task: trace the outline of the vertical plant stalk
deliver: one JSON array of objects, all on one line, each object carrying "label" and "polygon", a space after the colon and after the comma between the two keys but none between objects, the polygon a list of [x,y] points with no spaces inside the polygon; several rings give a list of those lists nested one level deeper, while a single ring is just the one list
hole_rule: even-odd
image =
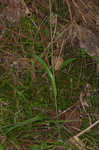
[{"label": "vertical plant stalk", "polygon": [[54,71],[54,67],[53,56],[54,58],[53,49],[53,34],[51,21],[52,19],[52,14],[53,16],[52,11],[51,0],[49,0],[49,4],[50,12],[50,30],[51,44],[51,58],[52,72],[52,73],[55,78]]},{"label": "vertical plant stalk", "polygon": [[50,30],[51,44],[51,59],[52,71],[54,82],[56,90],[56,92],[53,93],[54,95],[55,106],[56,110],[56,114],[57,124],[59,134],[60,136],[60,131],[58,119],[58,111],[57,98],[57,91],[56,84],[55,79],[55,75],[54,62],[53,63],[54,58],[53,47],[53,34],[51,21],[52,19],[52,14],[53,16],[52,11],[52,7],[51,0],[49,0],[49,4],[50,16]]}]

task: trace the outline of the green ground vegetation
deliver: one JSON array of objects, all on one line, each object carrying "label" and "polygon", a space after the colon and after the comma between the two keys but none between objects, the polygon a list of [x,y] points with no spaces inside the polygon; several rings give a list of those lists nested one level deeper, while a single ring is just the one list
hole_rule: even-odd
[{"label": "green ground vegetation", "polygon": [[[99,80],[93,60],[79,48],[73,48],[70,44],[66,44],[63,48],[62,52],[63,62],[64,67],[59,69],[58,71],[53,70],[52,63],[53,54],[57,44],[52,42],[52,47],[47,47],[51,40],[51,30],[53,36],[53,25],[50,27],[49,19],[51,14],[52,13],[44,8],[40,8],[42,13],[47,11],[47,16],[45,16],[44,20],[38,19],[35,14],[31,15],[32,20],[28,17],[23,18],[20,24],[15,26],[10,26],[7,20],[5,23],[7,27],[0,42],[0,140],[2,144],[0,146],[0,150],[6,150],[7,147],[10,147],[10,150],[21,150],[26,148],[32,150],[58,150],[59,147],[70,150],[78,149],[69,145],[68,139],[73,135],[67,128],[63,129],[61,122],[57,118],[59,111],[65,110],[77,102],[82,91],[87,83],[91,84],[93,90],[99,88]],[[81,139],[86,141],[87,145],[94,150],[99,144],[99,126],[97,126],[83,135],[82,134]],[[65,18],[68,17],[68,11],[67,6],[64,6],[64,12],[62,8],[62,4],[60,0],[58,0],[58,18],[60,21],[60,23],[57,27],[57,35],[60,34],[60,28],[66,23]],[[91,97],[92,101],[92,108],[90,113],[92,117],[92,122],[96,121],[96,115],[94,114],[99,114],[99,106],[98,95],[97,93]],[[89,126],[89,121],[87,117],[83,121],[82,126],[82,130]],[[53,10],[57,13],[53,5]],[[28,1],[29,5],[32,1]],[[41,25],[39,25],[41,21]]]}]

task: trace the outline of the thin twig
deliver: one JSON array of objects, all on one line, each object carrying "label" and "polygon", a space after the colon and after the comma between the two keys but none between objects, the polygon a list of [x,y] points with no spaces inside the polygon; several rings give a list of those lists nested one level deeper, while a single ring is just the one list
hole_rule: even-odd
[{"label": "thin twig", "polygon": [[95,126],[99,123],[99,120],[98,120],[90,126],[79,133],[75,136],[73,137],[78,137],[82,135],[89,130]]}]

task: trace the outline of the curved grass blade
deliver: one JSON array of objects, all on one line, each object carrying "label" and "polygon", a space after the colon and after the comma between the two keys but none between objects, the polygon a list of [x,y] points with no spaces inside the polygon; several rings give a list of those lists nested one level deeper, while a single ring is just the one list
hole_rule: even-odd
[{"label": "curved grass blade", "polygon": [[62,69],[64,69],[67,65],[76,60],[76,58],[71,58],[65,61],[64,62],[62,66]]},{"label": "curved grass blade", "polygon": [[57,97],[57,91],[56,87],[55,78],[50,70],[48,66],[43,59],[38,56],[34,54],[32,55],[42,64],[49,76],[52,84],[53,92],[55,97]]},{"label": "curved grass blade", "polygon": [[23,127],[25,125],[35,122],[39,121],[43,121],[47,119],[46,117],[42,117],[41,115],[38,115],[30,119],[26,120],[22,122],[18,122],[18,123],[12,126],[7,129],[6,134],[7,134],[13,130],[19,127]]},{"label": "curved grass blade", "polygon": [[95,60],[99,61],[99,56],[91,56],[91,58],[95,59]]}]

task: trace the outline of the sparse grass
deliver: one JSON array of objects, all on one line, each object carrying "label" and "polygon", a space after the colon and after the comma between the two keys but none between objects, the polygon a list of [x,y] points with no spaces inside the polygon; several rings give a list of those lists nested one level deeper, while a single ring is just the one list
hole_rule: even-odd
[{"label": "sparse grass", "polygon": [[[23,18],[21,24],[13,27],[8,26],[6,30],[0,43],[0,140],[1,144],[0,146],[0,150],[5,150],[8,148],[12,150],[21,150],[26,148],[32,150],[58,150],[59,147],[62,147],[59,149],[77,150],[74,145],[73,147],[69,144],[68,140],[73,134],[67,127],[63,127],[62,122],[56,116],[59,110],[65,110],[68,108],[78,100],[80,94],[85,87],[86,83],[90,83],[93,89],[97,89],[99,80],[96,73],[95,66],[96,65],[92,65],[92,61],[90,57],[85,54],[82,50],[76,49],[76,51],[69,46],[68,47],[64,46],[63,51],[63,57],[64,61],[63,66],[60,70],[56,71],[54,69],[54,65],[53,61],[54,51],[58,44],[53,42],[53,25],[51,26],[49,19],[54,8],[50,9],[50,13],[45,6],[45,8],[38,5],[39,8],[43,13],[47,11],[47,19],[40,24],[41,19],[38,19],[38,16],[32,16],[33,21],[29,18]],[[88,145],[93,150],[99,147],[99,140],[97,130],[99,130],[99,124],[96,127],[85,134],[81,137]],[[99,114],[99,105],[97,92],[92,98],[92,112],[91,114],[95,121],[96,114]],[[61,14],[62,7],[63,5],[60,0],[59,1],[59,12],[58,16],[60,21],[57,27],[61,32],[61,24],[63,27],[65,21],[61,23],[61,19],[66,20],[65,18],[68,12]],[[89,122],[88,118],[84,118],[82,125],[82,130],[89,126]],[[51,42],[51,48],[48,48],[50,40]],[[60,130],[60,135],[58,132],[58,126]],[[31,4],[31,0],[27,1]],[[66,10],[66,6],[64,6],[64,10]],[[51,69],[51,64],[52,66],[52,72]],[[31,23],[34,22],[35,24]]]}]

